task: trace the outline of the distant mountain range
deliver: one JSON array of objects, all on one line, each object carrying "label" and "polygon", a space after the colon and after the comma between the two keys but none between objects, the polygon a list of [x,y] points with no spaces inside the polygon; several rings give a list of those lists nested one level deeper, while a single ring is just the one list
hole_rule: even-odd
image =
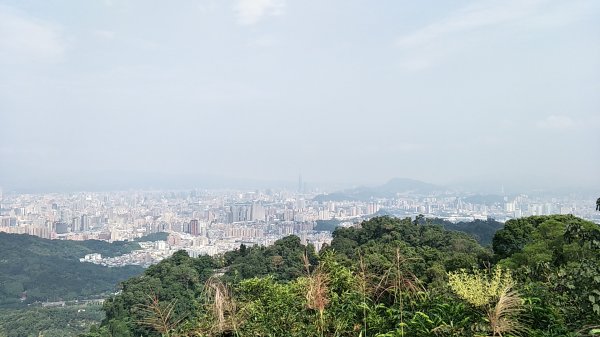
[{"label": "distant mountain range", "polygon": [[363,186],[338,192],[327,194],[317,195],[314,200],[319,202],[328,201],[340,201],[345,200],[366,201],[375,198],[392,198],[401,195],[428,195],[437,192],[441,192],[448,189],[445,187],[436,185],[412,179],[404,178],[395,178],[382,185],[371,187],[367,187]]}]

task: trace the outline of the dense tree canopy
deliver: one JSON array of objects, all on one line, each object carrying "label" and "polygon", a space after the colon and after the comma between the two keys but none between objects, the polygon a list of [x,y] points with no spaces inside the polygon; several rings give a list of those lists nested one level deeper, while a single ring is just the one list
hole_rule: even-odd
[{"label": "dense tree canopy", "polygon": [[509,221],[493,238],[493,251],[481,246],[470,236],[420,221],[379,216],[363,223],[358,228],[336,228],[332,243],[317,255],[310,246],[302,246],[299,239],[293,236],[282,239],[270,247],[245,247],[215,258],[203,257],[194,259],[181,252],[147,270],[143,275],[124,282],[122,292],[105,303],[106,318],[101,325],[92,329],[88,336],[366,336],[545,336],[573,336],[596,333],[600,315],[597,309],[600,293],[597,286],[600,279],[598,247],[600,243],[597,225],[571,216],[545,216]]},{"label": "dense tree canopy", "polygon": [[434,219],[434,223],[438,223],[443,225],[445,229],[450,230],[463,232],[472,235],[482,246],[488,246],[492,244],[493,237],[497,231],[503,228],[503,224],[493,219],[483,220],[476,219],[474,221],[454,223],[446,221],[439,221],[438,219]]},{"label": "dense tree canopy", "polygon": [[525,282],[535,282],[542,283],[546,289],[555,294],[554,300],[569,325],[575,325],[585,322],[590,324],[600,321],[600,226],[591,222],[580,219],[570,215],[555,215],[553,216],[539,216],[507,221],[504,229],[497,232],[492,245],[500,264],[516,271]]},{"label": "dense tree canopy", "polygon": [[489,251],[482,247],[471,237],[463,233],[444,230],[441,226],[425,224],[417,225],[408,218],[402,220],[389,217],[378,217],[362,223],[361,228],[338,228],[333,234],[334,239],[330,247],[326,249],[335,252],[336,256],[348,267],[352,269],[357,269],[356,261],[362,258],[372,273],[383,273],[394,265],[398,254],[407,261],[406,265],[407,270],[416,275],[420,280],[428,282],[445,277],[445,272],[463,268],[481,267],[492,258]]},{"label": "dense tree canopy", "polygon": [[243,245],[238,249],[224,254],[224,263],[227,271],[224,275],[228,281],[232,281],[236,279],[245,279],[254,277],[271,276],[276,280],[283,281],[288,281],[296,278],[302,275],[305,269],[303,262],[303,257],[306,253],[310,262],[314,264],[317,260],[313,245],[306,246],[302,245],[298,236],[289,236],[276,241],[273,245],[267,247],[261,246],[247,247]]}]

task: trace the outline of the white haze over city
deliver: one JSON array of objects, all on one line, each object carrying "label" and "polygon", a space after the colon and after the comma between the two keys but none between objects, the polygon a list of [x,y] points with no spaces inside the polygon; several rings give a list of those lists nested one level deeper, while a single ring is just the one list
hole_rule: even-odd
[{"label": "white haze over city", "polygon": [[0,1],[0,185],[5,189],[45,189],[153,186],[158,178],[164,186],[188,183],[191,188],[213,181],[295,182],[301,173],[305,182],[345,184],[380,184],[393,177],[407,177],[439,184],[476,184],[549,187],[600,188],[600,2],[595,0],[413,1],[294,1],[288,0],[184,1],[110,0],[100,1]]}]

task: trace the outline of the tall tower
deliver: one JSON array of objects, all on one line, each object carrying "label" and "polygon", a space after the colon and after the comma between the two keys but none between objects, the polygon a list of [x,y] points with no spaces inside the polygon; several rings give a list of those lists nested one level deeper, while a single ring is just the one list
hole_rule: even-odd
[{"label": "tall tower", "polygon": [[304,192],[303,185],[302,175],[300,174],[299,173],[298,184],[298,193],[302,193]]}]

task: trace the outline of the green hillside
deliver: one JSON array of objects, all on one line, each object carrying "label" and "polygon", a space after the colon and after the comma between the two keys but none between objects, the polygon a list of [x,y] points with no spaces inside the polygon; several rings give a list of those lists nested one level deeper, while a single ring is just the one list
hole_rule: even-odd
[{"label": "green hillside", "polygon": [[[86,263],[80,263],[78,259],[89,253],[100,253],[104,256],[117,256],[140,248],[137,243],[120,242],[110,243],[95,240],[85,241],[71,241],[49,240],[27,235],[0,233],[0,306],[12,306],[30,303],[37,301],[48,301],[65,300],[88,297],[114,291],[119,282],[139,274],[144,270],[140,267],[132,266],[117,268],[112,268]],[[22,304],[21,297],[26,293],[26,299]]]},{"label": "green hillside", "polygon": [[572,216],[542,216],[509,221],[493,238],[492,248],[484,248],[467,234],[445,230],[440,226],[387,217],[374,218],[362,223],[362,228],[339,228],[335,230],[333,242],[317,255],[311,246],[303,247],[295,236],[284,238],[271,247],[245,247],[218,257],[189,258],[184,250],[146,270],[142,276],[132,278],[123,283],[123,291],[104,303],[106,318],[89,332],[88,337],[111,336],[479,336],[597,336],[600,319],[600,230],[598,225]]},{"label": "green hillside", "polygon": [[[488,246],[491,245],[494,234],[503,227],[503,224],[492,219],[482,220],[467,221],[455,223],[439,218],[426,218],[421,215],[420,214],[415,221],[420,224],[440,225],[444,227],[444,229],[466,233],[472,236],[479,243],[484,246]],[[332,232],[339,226],[342,221],[335,219],[329,220],[317,220],[316,223],[315,230]]]},{"label": "green hillside", "polygon": [[103,319],[104,314],[99,305],[80,305],[78,306],[72,306],[52,308],[43,308],[37,307],[31,308],[9,309],[0,309],[0,336],[5,337],[36,337],[40,336],[49,337],[74,337],[87,332],[93,324],[99,323]]}]

